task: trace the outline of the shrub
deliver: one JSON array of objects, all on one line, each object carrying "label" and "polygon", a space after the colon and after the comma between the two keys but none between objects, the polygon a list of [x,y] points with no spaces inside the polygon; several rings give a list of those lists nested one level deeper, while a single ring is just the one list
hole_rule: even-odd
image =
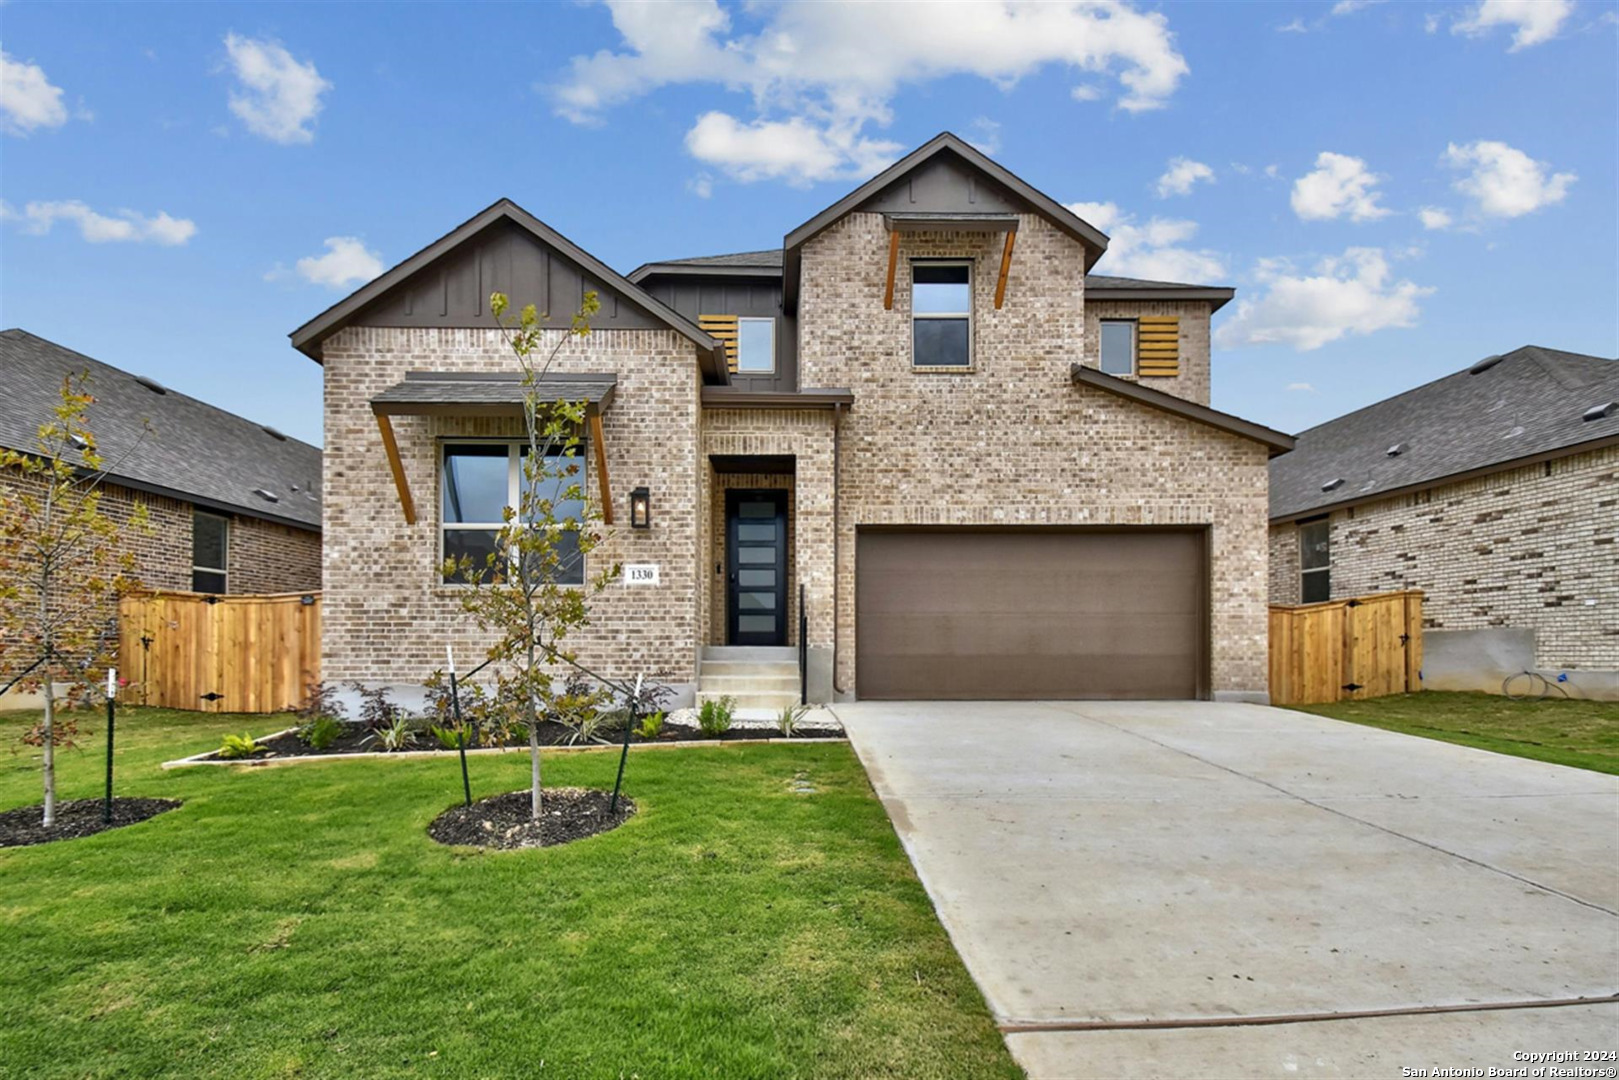
[{"label": "shrub", "polygon": [[386,687],[368,689],[357,680],[348,685],[361,697],[360,721],[375,733],[394,728],[405,716],[403,708],[391,699],[390,694]]},{"label": "shrub", "polygon": [[386,752],[393,752],[405,749],[414,744],[416,734],[412,720],[401,712],[396,711],[393,721],[386,726],[374,729],[366,739],[366,743],[374,742]]},{"label": "shrub", "polygon": [[634,734],[645,740],[654,740],[661,734],[666,717],[662,710],[644,716],[634,730]]},{"label": "shrub", "polygon": [[554,695],[552,719],[570,730],[566,742],[571,745],[584,741],[593,741],[609,715],[601,708],[609,696],[607,691],[597,687],[580,673],[574,672],[568,677],[559,694]]},{"label": "shrub", "polygon": [[728,695],[721,698],[708,700],[700,706],[698,717],[698,725],[702,733],[710,737],[717,737],[731,729],[735,707],[735,699]]},{"label": "shrub", "polygon": [[801,719],[807,710],[807,706],[800,704],[784,707],[779,713],[776,726],[783,737],[790,738],[799,727]]},{"label": "shrub", "polygon": [[289,706],[289,710],[302,722],[300,726],[306,728],[316,720],[324,717],[339,720],[345,719],[347,715],[346,707],[337,699],[338,689],[323,682],[307,684],[304,702],[297,706]]},{"label": "shrub", "polygon": [[331,747],[344,732],[344,723],[330,715],[318,715],[298,729],[297,736],[300,741],[316,751],[323,751]]},{"label": "shrub", "polygon": [[248,734],[239,735],[227,734],[224,738],[222,744],[217,753],[220,758],[233,760],[249,758],[259,750],[259,746],[254,738]]},{"label": "shrub", "polygon": [[466,726],[444,725],[431,725],[429,732],[442,748],[448,750],[458,750],[464,746],[471,746],[470,732]]}]

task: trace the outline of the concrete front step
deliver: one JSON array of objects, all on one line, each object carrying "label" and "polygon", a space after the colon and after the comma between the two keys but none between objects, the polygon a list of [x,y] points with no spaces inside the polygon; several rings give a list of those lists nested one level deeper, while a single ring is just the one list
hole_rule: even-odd
[{"label": "concrete front step", "polygon": [[798,667],[796,663],[765,663],[718,661],[703,661],[699,673],[701,679],[706,679],[712,676],[721,677],[752,676],[775,678],[783,677],[798,678]]},{"label": "concrete front step", "polygon": [[793,646],[772,647],[754,646],[704,646],[702,652],[701,659],[706,664],[711,662],[790,663],[796,667],[798,660],[798,649]]},{"label": "concrete front step", "polygon": [[781,691],[738,693],[729,694],[699,690],[696,695],[696,700],[699,707],[705,702],[731,696],[737,709],[759,709],[777,711],[785,707],[799,703],[799,693],[796,687],[790,691]]},{"label": "concrete front step", "polygon": [[700,676],[698,690],[718,694],[738,694],[756,692],[797,692],[800,688],[800,680],[797,671],[774,675],[754,673],[727,675],[714,675],[705,667]]}]

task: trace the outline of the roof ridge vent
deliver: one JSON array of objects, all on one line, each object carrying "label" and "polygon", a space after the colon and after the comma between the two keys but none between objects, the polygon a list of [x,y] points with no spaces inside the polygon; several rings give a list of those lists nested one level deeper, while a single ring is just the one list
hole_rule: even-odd
[{"label": "roof ridge vent", "polygon": [[277,429],[268,425],[261,425],[261,429],[267,434],[279,441],[287,441],[288,437]]},{"label": "roof ridge vent", "polygon": [[1345,482],[1343,478],[1339,477],[1331,480],[1323,484],[1320,489],[1324,492],[1330,492],[1342,486]]},{"label": "roof ridge vent", "polygon": [[133,377],[137,383],[149,390],[160,395],[165,395],[168,391],[166,387],[149,376],[141,375],[137,375]]},{"label": "roof ridge vent", "polygon": [[1385,452],[1386,456],[1391,457],[1399,457],[1409,449],[1408,443],[1402,441],[1391,445]]},{"label": "roof ridge vent", "polygon": [[1589,422],[1599,420],[1615,414],[1619,409],[1619,401],[1609,401],[1586,410],[1582,415],[1582,421]]},{"label": "roof ridge vent", "polygon": [[279,502],[279,496],[269,490],[262,488],[255,488],[253,493],[269,502],[274,503]]}]

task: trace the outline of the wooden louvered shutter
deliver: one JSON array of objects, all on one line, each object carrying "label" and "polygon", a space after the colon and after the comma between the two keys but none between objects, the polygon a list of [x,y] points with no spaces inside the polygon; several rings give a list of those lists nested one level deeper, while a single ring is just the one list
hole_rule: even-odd
[{"label": "wooden louvered shutter", "polygon": [[738,317],[734,315],[698,315],[699,327],[725,346],[729,371],[734,374],[738,371]]},{"label": "wooden louvered shutter", "polygon": [[1173,377],[1179,375],[1179,335],[1178,316],[1143,316],[1138,319],[1138,374],[1142,377]]}]

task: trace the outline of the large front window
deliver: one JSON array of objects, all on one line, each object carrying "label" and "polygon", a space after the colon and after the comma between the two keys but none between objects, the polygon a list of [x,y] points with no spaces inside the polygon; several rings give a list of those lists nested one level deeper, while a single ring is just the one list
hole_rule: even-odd
[{"label": "large front window", "polygon": [[918,262],[912,268],[913,363],[916,367],[938,368],[965,368],[971,366],[971,264],[966,262]]},{"label": "large front window", "polygon": [[1301,603],[1312,603],[1328,601],[1331,597],[1330,578],[1330,524],[1328,519],[1320,519],[1299,525],[1298,534],[1301,573]]},{"label": "large front window", "polygon": [[[497,550],[499,529],[503,528],[507,507],[517,513],[528,445],[523,441],[445,443],[441,482],[442,558],[459,562],[469,556],[476,570],[483,571]],[[571,487],[584,488],[583,458],[554,454],[546,458],[532,504],[549,500],[555,525],[554,542],[557,559],[557,584],[582,584],[585,572],[577,528],[584,518],[583,501],[565,498]],[[445,583],[461,583],[466,580],[460,573],[444,574]],[[540,514],[531,514],[531,524]]]}]

